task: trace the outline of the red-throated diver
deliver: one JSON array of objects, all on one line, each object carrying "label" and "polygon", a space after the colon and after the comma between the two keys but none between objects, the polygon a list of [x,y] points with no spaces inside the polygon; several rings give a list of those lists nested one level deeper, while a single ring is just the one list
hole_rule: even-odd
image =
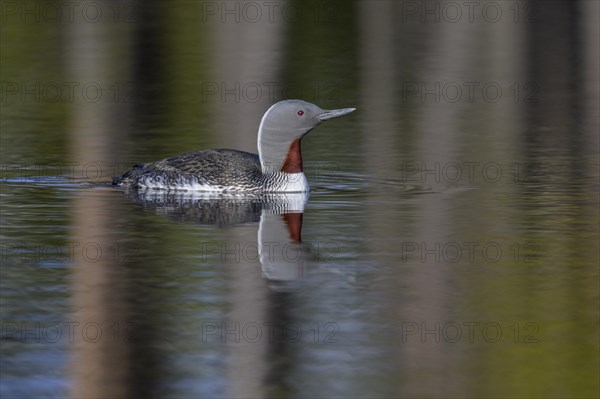
[{"label": "red-throated diver", "polygon": [[306,192],[310,189],[303,170],[300,142],[302,138],[317,125],[324,121],[345,115],[355,110],[355,108],[324,110],[313,104],[300,100],[285,100],[272,105],[263,116],[258,131],[258,155],[242,151],[227,149],[221,149],[193,152],[171,157],[152,163],[136,165],[122,176],[113,178],[113,185],[143,189],[170,190],[190,190],[216,192],[252,192],[256,193],[279,192]]}]

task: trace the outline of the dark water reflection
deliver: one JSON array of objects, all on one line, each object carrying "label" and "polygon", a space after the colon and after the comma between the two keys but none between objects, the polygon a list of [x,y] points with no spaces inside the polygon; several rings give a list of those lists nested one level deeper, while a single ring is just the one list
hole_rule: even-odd
[{"label": "dark water reflection", "polygon": [[[599,319],[598,2],[486,2],[486,12],[501,8],[501,19],[488,14],[448,21],[450,6],[427,1],[431,12],[422,14],[423,2],[356,2],[276,3],[303,11],[296,21],[274,13],[275,20],[246,21],[249,14],[220,14],[225,2],[125,4],[116,20],[114,2],[92,2],[110,17],[95,22],[21,15],[22,2],[3,2],[2,40],[1,229],[1,397],[528,397],[598,397]],[[358,107],[353,115],[319,127],[302,142],[305,167],[312,190],[310,197],[214,197],[189,193],[170,195],[122,192],[106,183],[133,164],[195,149],[229,147],[254,152],[259,119],[273,101],[298,96],[328,108]],[[242,3],[226,2],[235,12],[244,13]],[[32,2],[32,12],[44,13],[42,3]],[[99,86],[102,98],[92,95]]]}]

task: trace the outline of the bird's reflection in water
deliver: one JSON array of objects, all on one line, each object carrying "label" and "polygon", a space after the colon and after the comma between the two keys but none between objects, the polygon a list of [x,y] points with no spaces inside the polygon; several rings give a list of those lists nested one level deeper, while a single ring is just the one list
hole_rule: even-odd
[{"label": "bird's reflection in water", "polygon": [[309,197],[309,193],[245,194],[218,194],[199,192],[171,192],[130,190],[125,192],[146,210],[166,215],[171,218],[180,221],[224,227],[247,223],[259,222],[257,241],[258,253],[263,275],[273,291],[287,291],[294,288],[303,275],[308,249],[301,244],[301,233],[304,208]]},{"label": "bird's reflection in water", "polygon": [[[309,197],[309,193],[240,195],[231,195],[190,192],[125,191],[124,192],[147,212],[160,214],[179,222],[223,227],[257,223],[257,245],[256,262],[260,262],[261,271],[256,267],[237,267],[228,274],[231,291],[228,295],[229,303],[226,316],[214,325],[225,326],[219,333],[218,344],[224,343],[228,354],[227,368],[222,373],[227,382],[226,397],[243,397],[248,391],[257,397],[262,397],[295,391],[289,376],[293,374],[302,345],[304,323],[297,313],[298,298],[302,296],[306,268],[311,264],[316,264],[311,246],[302,242],[303,213]],[[250,340],[244,334],[244,325],[260,328],[260,340]],[[159,328],[151,321],[148,330]],[[234,234],[238,240],[246,233]],[[154,343],[146,343],[142,351]],[[151,371],[143,370],[143,378]],[[212,320],[202,321],[215,324]],[[252,230],[244,230],[252,235]]]}]

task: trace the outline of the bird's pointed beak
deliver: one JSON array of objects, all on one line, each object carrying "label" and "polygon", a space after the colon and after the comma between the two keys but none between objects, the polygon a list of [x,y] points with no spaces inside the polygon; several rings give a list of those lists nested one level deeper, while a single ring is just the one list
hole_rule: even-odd
[{"label": "bird's pointed beak", "polygon": [[325,111],[321,114],[316,117],[320,121],[324,121],[343,116],[352,112],[357,108],[344,108],[343,109],[327,110],[323,110]]}]

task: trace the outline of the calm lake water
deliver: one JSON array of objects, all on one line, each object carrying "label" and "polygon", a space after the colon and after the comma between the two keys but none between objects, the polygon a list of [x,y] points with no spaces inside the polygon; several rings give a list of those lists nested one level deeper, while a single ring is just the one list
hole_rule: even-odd
[{"label": "calm lake water", "polygon": [[[1,233],[1,398],[358,397],[599,397],[599,352],[599,5],[594,1],[445,3],[405,1],[251,2],[76,2],[2,2]],[[285,98],[301,98],[325,108],[357,107],[355,113],[320,125],[303,140],[304,168],[312,189],[310,195],[222,196],[188,193],[157,194],[129,192],[109,186],[109,180],[134,164],[198,149],[233,148],[256,152],[256,134],[261,117],[272,103]]]}]

